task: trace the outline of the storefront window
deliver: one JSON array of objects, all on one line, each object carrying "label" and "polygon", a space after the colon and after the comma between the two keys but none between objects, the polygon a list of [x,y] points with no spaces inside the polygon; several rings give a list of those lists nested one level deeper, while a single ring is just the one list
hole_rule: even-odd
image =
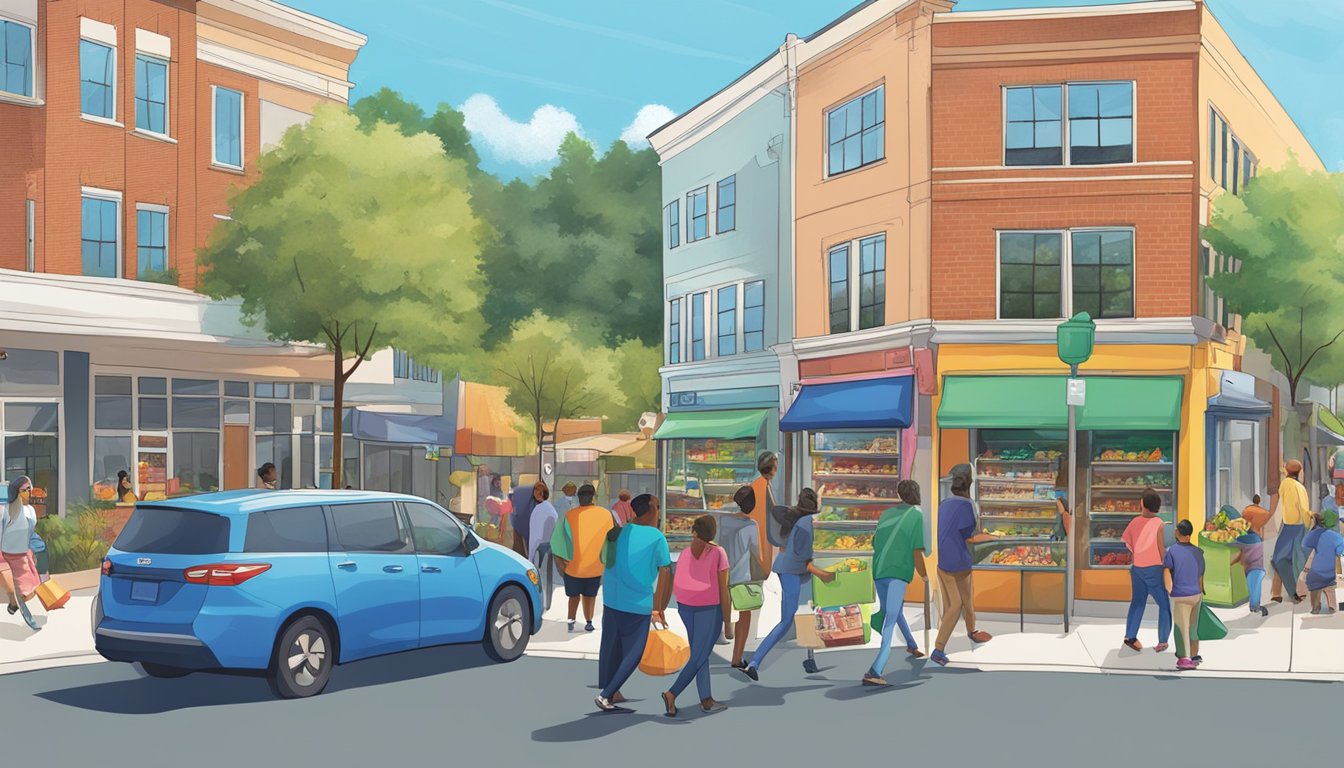
[{"label": "storefront window", "polygon": [[1067,487],[1068,462],[1064,459],[1068,446],[1067,433],[1060,431],[1034,430],[979,430],[977,434],[974,492],[982,532],[994,537],[995,541],[972,545],[972,560],[976,567],[1018,569],[1063,568],[1066,563],[1067,546],[1060,533],[1056,494]]},{"label": "storefront window", "polygon": [[219,398],[173,397],[172,402],[172,427],[174,431],[181,429],[219,429],[220,423],[220,402]]},{"label": "storefront window", "polygon": [[139,416],[138,421],[139,429],[149,431],[166,431],[168,427],[168,418],[167,399],[162,397],[140,397],[138,402],[139,410]]},{"label": "storefront window", "polygon": [[259,467],[268,462],[273,463],[277,469],[277,480],[281,488],[294,488],[294,481],[293,440],[291,435],[285,435],[257,435],[256,440],[256,462]]},{"label": "storefront window", "polygon": [[6,359],[0,367],[0,391],[7,395],[47,393],[59,385],[59,358],[56,352],[49,351],[6,348]]},{"label": "storefront window", "polygon": [[882,513],[898,501],[896,489],[901,478],[900,465],[899,433],[833,432],[811,432],[810,444],[812,482],[818,493],[821,510],[815,521],[814,546],[818,555],[843,556],[871,556],[876,525]]},{"label": "storefront window", "polygon": [[[352,438],[346,436],[343,440],[342,481],[343,485],[354,487],[359,481],[359,452],[358,443]],[[328,489],[332,487],[333,438],[329,435],[321,435],[318,442],[318,487]]]},{"label": "storefront window", "polygon": [[666,533],[673,548],[682,548],[689,545],[693,520],[705,511],[737,511],[732,495],[743,485],[749,484],[756,476],[755,461],[760,443],[756,440],[673,439],[667,441]]},{"label": "storefront window", "polygon": [[365,445],[364,489],[418,495],[424,497],[433,491],[428,486],[434,481],[430,469],[416,473],[416,460],[423,462],[423,448],[417,450],[409,447],[381,445]]},{"label": "storefront window", "polygon": [[1218,420],[1217,425],[1217,485],[1214,511],[1227,504],[1239,510],[1250,504],[1252,496],[1258,493],[1267,499],[1268,494],[1257,488],[1257,481],[1265,476],[1261,422],[1247,420]]},{"label": "storefront window", "polygon": [[1168,432],[1093,432],[1090,436],[1091,447],[1087,499],[1082,511],[1087,515],[1087,527],[1090,543],[1087,568],[1123,568],[1131,565],[1131,555],[1120,538],[1129,522],[1142,511],[1141,502],[1143,493],[1150,488],[1162,498],[1161,518],[1168,524],[1166,541],[1171,544],[1175,486],[1175,443],[1173,434]]},{"label": "storefront window", "polygon": [[128,436],[98,436],[94,437],[93,498],[98,502],[117,502],[117,472],[127,471],[134,485],[136,478],[135,473],[131,473],[132,463],[132,437]]},{"label": "storefront window", "polygon": [[220,473],[220,432],[174,432],[172,436],[172,475],[168,484],[168,495],[181,495],[218,490]]},{"label": "storefront window", "polygon": [[132,384],[130,376],[96,376],[95,381],[95,429],[131,430],[133,425],[132,412]]}]

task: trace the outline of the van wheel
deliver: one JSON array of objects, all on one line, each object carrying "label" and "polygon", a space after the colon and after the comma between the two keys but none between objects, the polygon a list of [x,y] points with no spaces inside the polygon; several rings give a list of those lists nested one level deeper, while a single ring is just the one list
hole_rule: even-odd
[{"label": "van wheel", "polygon": [[304,616],[285,627],[279,636],[267,676],[272,692],[279,698],[291,699],[308,697],[321,693],[328,683],[335,661],[334,646],[330,632],[324,623],[312,616]]},{"label": "van wheel", "polygon": [[495,594],[490,604],[483,643],[486,654],[495,662],[504,663],[514,661],[523,654],[530,638],[532,621],[525,593],[516,585],[508,585]]},{"label": "van wheel", "polygon": [[179,668],[150,662],[138,662],[136,663],[144,674],[150,677],[165,679],[179,678],[190,674],[192,670]]}]

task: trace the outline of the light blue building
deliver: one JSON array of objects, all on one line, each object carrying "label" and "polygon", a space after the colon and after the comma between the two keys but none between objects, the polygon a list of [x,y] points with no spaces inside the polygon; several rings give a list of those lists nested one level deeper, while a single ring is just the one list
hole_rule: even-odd
[{"label": "light blue building", "polygon": [[[665,501],[669,539],[684,545],[689,539],[689,523],[706,509],[734,509],[733,492],[756,477],[755,460],[760,450],[780,450],[781,371],[779,345],[787,349],[793,330],[790,90],[785,47],[732,83],[648,137],[661,161],[664,214],[665,360],[662,368],[664,421],[655,436],[659,441],[659,485]],[[776,477],[776,496],[786,487],[784,477]]]}]

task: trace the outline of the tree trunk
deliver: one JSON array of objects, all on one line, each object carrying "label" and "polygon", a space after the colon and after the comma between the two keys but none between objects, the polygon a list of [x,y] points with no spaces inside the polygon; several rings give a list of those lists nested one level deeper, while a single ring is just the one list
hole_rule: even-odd
[{"label": "tree trunk", "polygon": [[338,341],[334,346],[333,413],[332,483],[332,489],[344,489],[343,478],[343,406],[345,375],[343,360],[343,350],[341,345]]}]

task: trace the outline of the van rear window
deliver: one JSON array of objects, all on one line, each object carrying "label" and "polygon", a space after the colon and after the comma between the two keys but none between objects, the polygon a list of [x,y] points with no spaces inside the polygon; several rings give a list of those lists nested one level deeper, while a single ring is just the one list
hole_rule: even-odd
[{"label": "van rear window", "polygon": [[229,520],[221,516],[198,511],[172,508],[138,506],[114,544],[115,549],[131,553],[192,555],[227,553],[229,545]]}]

